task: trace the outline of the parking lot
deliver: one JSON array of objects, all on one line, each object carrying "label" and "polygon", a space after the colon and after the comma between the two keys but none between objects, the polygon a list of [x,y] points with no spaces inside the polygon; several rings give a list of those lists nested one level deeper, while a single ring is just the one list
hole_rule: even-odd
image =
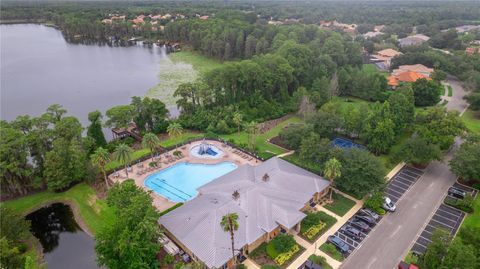
[{"label": "parking lot", "polygon": [[407,166],[404,166],[390,181],[387,187],[385,192],[387,196],[391,199],[393,203],[396,203],[401,197],[418,179],[422,174],[423,176],[423,171],[419,169]]},{"label": "parking lot", "polygon": [[[401,197],[418,179],[423,173],[423,171],[419,169],[407,166],[404,166],[390,181],[385,191],[385,195],[391,199],[393,203],[396,203]],[[341,229],[350,224],[355,217],[360,212],[357,212],[353,217],[348,220],[346,224],[336,231],[334,235],[338,237],[350,247],[351,252],[342,254],[346,258],[352,254],[355,250],[361,247],[362,243],[375,226],[379,223],[382,218],[381,215],[373,227],[370,227],[364,231],[360,231],[363,237],[362,239],[354,239],[342,233]]]},{"label": "parking lot", "polygon": [[[343,256],[346,258],[358,248],[360,247],[363,240],[365,240],[365,239],[375,226],[371,227],[370,227],[365,231],[361,231],[361,235],[364,237],[361,239],[353,239],[350,237],[345,235],[341,232],[340,232],[342,228],[350,224],[355,215],[359,213],[357,212],[353,217],[348,220],[346,224],[342,226],[339,230],[336,231],[334,235],[338,237],[343,241],[349,245],[351,252],[347,253],[346,252]],[[377,224],[382,219],[381,215],[377,222]]]},{"label": "parking lot", "polygon": [[[437,228],[443,228],[450,232],[451,235],[455,235],[461,224],[466,214],[460,210],[454,208],[444,204],[441,204],[436,211],[420,235],[417,239],[413,247],[412,246],[412,251],[419,253],[423,253],[426,251],[426,247],[431,243],[431,238],[433,231]],[[478,192],[475,190],[456,183],[452,186],[454,187],[463,190],[468,193],[471,193],[474,197]]]}]

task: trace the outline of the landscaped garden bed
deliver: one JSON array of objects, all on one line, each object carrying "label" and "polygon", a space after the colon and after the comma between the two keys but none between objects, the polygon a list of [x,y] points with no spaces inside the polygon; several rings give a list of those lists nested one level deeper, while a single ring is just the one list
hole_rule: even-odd
[{"label": "landscaped garden bed", "polygon": [[305,249],[296,242],[292,235],[280,234],[269,242],[267,243],[263,243],[253,251],[251,253],[249,256],[251,258],[258,264],[262,266],[269,265],[273,265],[280,266],[285,268],[297,258]]},{"label": "landscaped garden bed", "polygon": [[327,262],[325,257],[317,255],[312,254],[308,259],[309,260],[316,264],[321,265],[323,269],[332,269],[332,268],[328,262]]},{"label": "landscaped garden bed", "polygon": [[352,200],[338,193],[334,192],[332,196],[333,200],[333,203],[328,204],[324,206],[325,208],[334,213],[340,216],[344,216],[355,204],[356,203]]},{"label": "landscaped garden bed", "polygon": [[301,223],[300,236],[309,242],[313,242],[319,238],[323,234],[332,226],[338,221],[333,217],[324,212],[319,212],[311,213],[307,213],[307,217],[304,218]]},{"label": "landscaped garden bed", "polygon": [[448,196],[444,199],[444,203],[447,205],[451,206],[467,213],[473,213],[474,208],[473,210],[474,201],[473,197],[469,194],[467,194],[467,195],[463,200],[454,198]]},{"label": "landscaped garden bed", "polygon": [[334,259],[341,262],[341,261],[345,260],[344,259],[343,255],[339,252],[333,244],[329,243],[325,243],[321,245],[319,249]]}]

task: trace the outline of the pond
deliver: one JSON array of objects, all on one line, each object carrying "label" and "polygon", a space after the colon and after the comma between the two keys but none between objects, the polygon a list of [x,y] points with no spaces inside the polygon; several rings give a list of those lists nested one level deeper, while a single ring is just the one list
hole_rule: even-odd
[{"label": "pond", "polygon": [[95,109],[104,112],[112,106],[130,103],[131,96],[144,96],[149,89],[159,84],[158,74],[161,60],[167,57],[164,48],[154,45],[150,47],[139,45],[127,47],[112,47],[108,46],[75,44],[67,43],[59,30],[42,25],[34,24],[16,24],[12,25],[0,25],[1,45],[1,62],[0,66],[1,78],[1,119],[12,120],[21,115],[37,116],[43,114],[49,105],[56,103],[63,105],[71,115],[78,117],[85,127],[88,123],[87,114]]},{"label": "pond", "polygon": [[48,269],[62,269],[67,268],[72,269],[95,268],[99,268],[96,263],[96,256],[94,248],[95,244],[94,239],[82,230],[78,225],[69,206],[61,203],[55,203],[49,206],[44,207],[27,215],[26,219],[31,221],[31,230],[34,236],[38,238],[43,248],[44,256]]}]

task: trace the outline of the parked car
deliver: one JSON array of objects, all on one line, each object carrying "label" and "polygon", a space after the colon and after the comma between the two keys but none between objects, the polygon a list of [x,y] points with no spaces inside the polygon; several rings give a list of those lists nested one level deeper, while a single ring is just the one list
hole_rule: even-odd
[{"label": "parked car", "polygon": [[350,237],[355,240],[361,240],[364,238],[361,232],[361,231],[354,227],[349,225],[345,225],[347,226],[343,226],[340,230],[340,232]]},{"label": "parked car", "polygon": [[358,228],[363,231],[367,231],[369,229],[369,225],[362,221],[358,219],[354,219],[356,218],[352,219],[349,223],[351,225]]},{"label": "parked car", "polygon": [[369,216],[363,215],[355,215],[354,217],[359,220],[360,220],[364,222],[370,226],[374,226],[376,223],[375,219]]},{"label": "parked car", "polygon": [[383,205],[382,204],[383,209],[388,210],[386,211],[394,212],[396,210],[396,206],[395,205],[391,200],[390,198],[386,197],[385,197]]},{"label": "parked car", "polygon": [[380,217],[377,213],[372,210],[367,208],[364,208],[359,211],[361,214],[369,216],[373,218],[377,221],[378,221]]},{"label": "parked car", "polygon": [[338,237],[333,235],[331,236],[329,236],[327,240],[328,242],[336,246],[337,249],[342,253],[346,253],[350,252],[350,247],[343,241]]},{"label": "parked car", "polygon": [[448,195],[454,197],[458,199],[464,199],[466,195],[466,192],[460,189],[454,187],[450,187],[448,191]]}]

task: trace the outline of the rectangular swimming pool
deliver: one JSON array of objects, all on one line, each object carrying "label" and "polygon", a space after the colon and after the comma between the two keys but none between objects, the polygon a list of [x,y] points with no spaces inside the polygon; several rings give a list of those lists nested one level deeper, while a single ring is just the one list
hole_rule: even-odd
[{"label": "rectangular swimming pool", "polygon": [[224,162],[216,164],[197,164],[182,162],[148,176],[144,182],[145,186],[151,189],[156,193],[174,202],[184,202],[193,199],[198,193],[197,188],[215,179],[236,169],[237,165],[232,162]]}]

